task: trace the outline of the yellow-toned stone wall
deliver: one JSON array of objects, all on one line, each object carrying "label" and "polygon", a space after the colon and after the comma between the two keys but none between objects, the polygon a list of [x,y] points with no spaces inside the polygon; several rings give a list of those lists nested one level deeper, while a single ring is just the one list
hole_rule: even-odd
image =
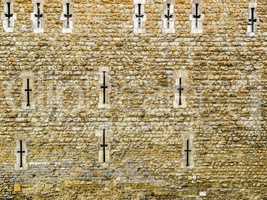
[{"label": "yellow-toned stone wall", "polygon": [[[267,0],[257,0],[258,27],[256,37],[246,36],[249,0],[203,0],[202,9],[204,17],[202,34],[192,34],[189,16],[191,12],[191,0],[175,0],[175,34],[163,34],[161,28],[161,19],[163,8],[163,0],[147,0],[145,6],[147,18],[145,23],[146,33],[133,34],[133,0],[73,0],[74,30],[69,34],[62,33],[62,24],[61,17],[63,0],[45,0],[44,8],[45,20],[44,33],[38,34],[32,32],[32,0],[15,0],[14,10],[16,17],[14,33],[7,33],[0,29],[0,199],[43,199],[50,200],[87,199],[172,200],[176,199],[195,200],[205,199],[214,200],[267,200],[267,135],[266,131],[267,105]],[[99,70],[104,67],[108,67],[110,78],[110,109],[102,109],[98,107],[100,90],[99,79]],[[187,75],[184,93],[186,97],[186,107],[174,109],[174,75],[181,70]],[[99,162],[99,138],[97,134],[103,126],[108,127],[110,154],[110,162],[104,165]],[[20,138],[27,142],[27,170],[15,170],[16,158],[15,153],[16,143]],[[184,167],[184,138],[189,135],[193,138],[193,167],[189,169]],[[25,99],[23,80],[25,76],[31,77],[34,108],[26,109],[22,106]],[[3,15],[3,0],[0,12]]]}]

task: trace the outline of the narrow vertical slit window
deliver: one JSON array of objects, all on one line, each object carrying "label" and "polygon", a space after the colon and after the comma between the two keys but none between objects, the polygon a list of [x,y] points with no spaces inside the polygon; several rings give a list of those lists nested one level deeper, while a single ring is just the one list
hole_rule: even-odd
[{"label": "narrow vertical slit window", "polygon": [[109,72],[108,68],[102,68],[99,73],[99,77],[100,83],[99,81],[100,87],[99,109],[100,108],[109,108],[110,104],[109,106],[110,97],[109,99],[110,83],[109,84],[110,80]]},{"label": "narrow vertical slit window", "polygon": [[13,0],[5,0],[4,3],[4,8],[3,23],[3,27],[6,32],[13,32],[14,28],[15,22],[16,17],[13,10]]},{"label": "narrow vertical slit window", "polygon": [[34,108],[33,89],[33,81],[32,74],[30,73],[26,73],[24,74],[23,74],[21,78],[22,78],[22,83],[23,81],[22,88],[22,108],[25,109],[32,109]]},{"label": "narrow vertical slit window", "polygon": [[203,21],[204,15],[202,13],[202,9],[201,0],[193,0],[192,3],[192,14],[190,15],[191,25],[191,32],[194,33],[202,33],[203,29]]},{"label": "narrow vertical slit window", "polygon": [[17,140],[16,151],[15,150],[16,156],[16,167],[14,167],[18,170],[26,169],[27,167],[26,158],[27,154],[26,143],[24,140]]},{"label": "narrow vertical slit window", "polygon": [[174,94],[174,107],[177,108],[181,108],[186,107],[186,77],[183,71],[178,71],[180,72],[175,73],[174,77],[175,81]]},{"label": "narrow vertical slit window", "polygon": [[186,140],[186,147],[184,151],[185,153],[185,165],[186,167],[190,167],[191,165],[191,155],[192,157],[191,152],[192,154],[191,146],[191,142],[189,138]]},{"label": "narrow vertical slit window", "polygon": [[163,33],[174,33],[175,31],[175,23],[174,6],[174,0],[165,0],[164,4],[164,12],[162,18],[162,28]]},{"label": "narrow vertical slit window", "polygon": [[71,33],[73,29],[73,16],[72,9],[73,11],[72,4],[71,0],[64,0],[63,7],[63,13],[61,17],[61,20],[63,20],[63,33]]},{"label": "narrow vertical slit window", "polygon": [[247,35],[250,36],[254,36],[256,35],[258,19],[256,11],[256,6],[258,5],[254,2],[253,2],[249,4],[248,14],[248,18]]},{"label": "narrow vertical slit window", "polygon": [[30,94],[32,91],[32,89],[30,89],[30,80],[28,77],[26,80],[26,86],[25,90],[26,94],[26,100],[27,98],[26,102],[26,106],[29,107],[30,107],[31,103],[30,102],[31,98],[30,100]]},{"label": "narrow vertical slit window", "polygon": [[44,20],[43,5],[43,1],[41,0],[34,0],[33,3],[33,10],[32,17],[33,27],[33,31],[36,33],[42,33],[44,30]]},{"label": "narrow vertical slit window", "polygon": [[133,18],[134,22],[134,33],[144,33],[145,31],[145,22],[146,18],[144,6],[145,6],[145,0],[134,0],[134,14]]},{"label": "narrow vertical slit window", "polygon": [[104,163],[108,163],[109,161],[109,152],[108,135],[108,131],[106,127],[105,127],[101,129],[101,133],[99,135],[99,162]]}]

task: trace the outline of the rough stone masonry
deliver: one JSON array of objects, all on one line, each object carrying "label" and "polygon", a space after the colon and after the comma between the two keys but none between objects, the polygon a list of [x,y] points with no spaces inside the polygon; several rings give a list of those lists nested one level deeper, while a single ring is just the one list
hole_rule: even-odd
[{"label": "rough stone masonry", "polygon": [[35,200],[103,200],[267,200],[267,193],[267,4],[266,0],[251,1],[247,0],[114,0],[14,0],[2,0],[0,7],[1,20],[0,41],[0,200]]}]

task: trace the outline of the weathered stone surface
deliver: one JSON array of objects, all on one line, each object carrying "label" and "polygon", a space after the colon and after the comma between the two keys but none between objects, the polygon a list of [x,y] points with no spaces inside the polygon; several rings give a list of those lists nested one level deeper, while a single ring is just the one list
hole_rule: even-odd
[{"label": "weathered stone surface", "polygon": [[[176,24],[176,34],[163,34],[161,30],[162,1],[156,0],[147,1],[145,8],[147,14],[146,33],[133,35],[133,2],[129,0],[100,0],[94,1],[74,0],[74,28],[72,34],[63,34],[61,17],[62,11],[62,0],[47,0],[44,5],[45,19],[44,34],[34,34],[31,25],[32,1],[16,0],[14,8],[17,17],[14,33],[5,33],[1,28],[0,35],[0,185],[0,199],[93,199],[127,199],[172,200],[176,199],[197,200],[201,199],[216,200],[267,200],[267,136],[266,131],[267,105],[267,0],[257,0],[257,10],[259,21],[256,37],[246,37],[248,0],[203,0],[203,11],[205,15],[202,34],[196,35],[190,33],[191,29],[189,18],[191,11],[191,2],[186,0],[175,0]],[[184,69],[188,80],[187,85],[186,108],[173,108],[174,72]],[[99,69],[103,67],[109,67],[111,79],[110,109],[99,109]],[[103,124],[108,125],[111,131],[110,142],[110,164],[102,165],[98,160],[98,138],[97,133]],[[183,168],[183,135],[193,134],[194,168],[188,169]],[[24,99],[22,73],[32,73],[34,106],[29,110],[22,107]],[[16,158],[15,154],[16,142],[20,137],[27,141],[27,170],[15,170]],[[14,192],[14,184],[21,184],[22,192]],[[4,6],[0,6],[1,14]]]}]

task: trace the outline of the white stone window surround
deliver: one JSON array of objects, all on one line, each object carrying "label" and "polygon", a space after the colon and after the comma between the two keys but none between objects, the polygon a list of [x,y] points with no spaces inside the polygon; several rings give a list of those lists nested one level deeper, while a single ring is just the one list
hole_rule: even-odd
[{"label": "white stone window surround", "polygon": [[[194,166],[194,157],[195,153],[194,146],[194,138],[193,134],[186,134],[181,137],[183,137],[183,141],[182,156],[183,154],[182,158],[183,162],[182,163],[182,168],[188,169],[192,169]],[[187,165],[187,160],[188,158],[189,165]],[[190,157],[187,157],[188,156]]]},{"label": "white stone window surround", "polygon": [[[247,35],[251,37],[255,36],[257,31],[257,25],[259,20],[257,14],[257,3],[255,1],[251,1],[249,4],[248,13],[248,20],[247,31]],[[252,8],[253,10],[254,8],[254,13],[252,13]],[[253,23],[253,28],[251,24],[251,23]],[[253,19],[250,18],[252,18],[252,14],[253,14]],[[254,22],[250,21],[253,20],[254,20]]]},{"label": "white stone window surround", "polygon": [[[165,33],[175,33],[175,10],[174,6],[175,4],[175,0],[164,0],[163,3],[163,7],[162,24],[162,32]],[[165,15],[170,16],[169,21]]]},{"label": "white stone window surround", "polygon": [[174,82],[175,80],[174,89],[174,108],[185,108],[187,105],[186,99],[186,95],[188,90],[187,88],[188,88],[187,74],[186,74],[185,70],[179,70],[174,72]]},{"label": "white stone window surround", "polygon": [[110,71],[108,67],[101,67],[99,70],[99,102],[98,107],[101,109],[109,109],[110,107],[110,93],[111,89],[110,80]]},{"label": "white stone window surround", "polygon": [[16,19],[16,14],[14,12],[14,0],[4,0],[4,12],[2,16],[3,26],[5,32],[13,32],[14,30],[15,23]]},{"label": "white stone window surround", "polygon": [[[201,4],[203,4],[201,0],[192,0],[192,12],[190,16],[191,26],[191,32],[194,33],[202,33],[203,31],[203,25],[204,15],[202,11],[203,5]],[[196,11],[197,8],[197,13]]]},{"label": "white stone window surround", "polygon": [[[27,110],[31,110],[35,108],[35,102],[33,92],[34,94],[34,78],[33,73],[29,72],[23,72],[20,77],[22,81],[23,85],[22,83],[22,109]],[[28,104],[28,97],[30,101],[30,102],[29,106]],[[27,91],[28,90],[30,91]]]},{"label": "white stone window surround", "polygon": [[63,3],[63,12],[60,18],[63,22],[63,27],[62,32],[65,33],[71,33],[73,30],[74,23],[73,18],[74,18],[73,13],[73,4],[72,0],[64,0]]},{"label": "white stone window surround", "polygon": [[[33,6],[33,13],[31,14],[31,18],[32,22],[33,30],[35,33],[43,33],[44,31],[44,20],[45,22],[44,18],[44,16],[45,18],[43,9],[44,5],[44,0],[32,0]],[[39,19],[35,16],[38,15],[40,15],[40,17]],[[38,6],[39,4],[39,8]]]},{"label": "white stone window surround", "polygon": [[[16,144],[15,153],[16,159],[15,170],[26,170],[28,168],[27,159],[28,150],[27,149],[27,143],[25,139],[21,138],[16,141]],[[22,153],[19,152],[23,151],[22,152]],[[22,167],[21,165],[22,163]]]},{"label": "white stone window surround", "polygon": [[[97,131],[98,143],[99,143],[98,148],[99,149],[98,154],[98,159],[101,164],[106,165],[110,163],[110,141],[111,133],[110,129],[108,125],[104,125],[100,127],[98,133]],[[105,156],[105,160],[104,162],[104,158]]]},{"label": "white stone window surround", "polygon": [[[134,11],[133,18],[134,32],[135,34],[144,33],[145,33],[145,20],[146,22],[145,6],[146,0],[134,0]],[[139,16],[141,17],[136,17]]]}]

